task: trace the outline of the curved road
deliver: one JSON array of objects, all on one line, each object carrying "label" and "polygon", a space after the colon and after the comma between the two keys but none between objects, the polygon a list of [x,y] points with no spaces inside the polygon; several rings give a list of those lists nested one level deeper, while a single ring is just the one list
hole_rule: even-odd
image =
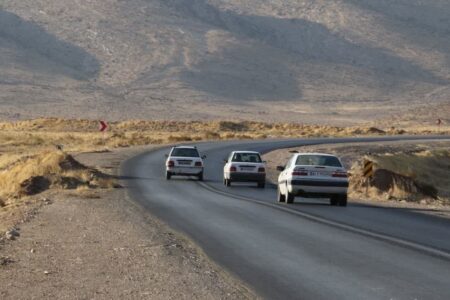
[{"label": "curved road", "polygon": [[298,201],[293,205],[275,204],[276,190],[270,187],[263,190],[247,186],[223,187],[222,182],[223,159],[232,150],[253,150],[263,152],[281,148],[315,144],[359,142],[375,142],[401,140],[418,140],[418,137],[381,137],[377,138],[361,138],[219,142],[198,144],[199,150],[207,156],[204,183],[182,178],[169,181],[164,180],[164,156],[169,149],[162,149],[142,154],[125,162],[122,167],[121,175],[133,199],[175,229],[189,236],[215,261],[240,278],[265,298],[276,299],[450,299],[450,220],[416,213],[405,209],[387,208],[349,203],[346,208],[328,206],[326,202],[314,201],[304,202]]}]

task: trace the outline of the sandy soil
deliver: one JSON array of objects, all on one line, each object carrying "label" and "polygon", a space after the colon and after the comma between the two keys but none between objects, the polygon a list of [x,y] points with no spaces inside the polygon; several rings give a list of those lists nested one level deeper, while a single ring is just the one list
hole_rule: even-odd
[{"label": "sandy soil", "polygon": [[[450,142],[432,142],[426,141],[422,142],[413,141],[409,142],[394,142],[372,143],[355,143],[344,145],[323,145],[309,146],[278,150],[265,154],[264,158],[268,163],[268,180],[272,182],[276,182],[279,174],[276,170],[276,166],[285,164],[292,155],[294,155],[288,151],[297,150],[304,152],[310,152],[329,153],[337,155],[341,158],[346,168],[350,170],[353,164],[362,157],[367,154],[380,154],[415,151],[431,149],[446,148],[450,147]],[[407,208],[414,211],[446,217],[450,217],[450,206],[444,205],[435,201],[431,201],[424,200],[419,203],[408,202],[404,200],[390,200],[383,197],[370,197],[357,193],[350,192],[350,201],[359,203],[379,205],[389,207],[394,207]]]},{"label": "sandy soil", "polygon": [[[97,190],[58,192],[52,191],[40,196],[51,200],[51,204],[44,205],[32,214],[34,217],[19,226],[20,237],[14,241],[0,240],[0,299],[205,299],[241,299],[256,298],[254,293],[237,280],[222,271],[188,240],[173,232],[166,226],[128,200],[125,189],[104,190]],[[116,172],[120,162],[126,157],[143,148],[98,154],[93,153],[77,155],[77,159],[88,165],[97,166],[103,171]]]}]

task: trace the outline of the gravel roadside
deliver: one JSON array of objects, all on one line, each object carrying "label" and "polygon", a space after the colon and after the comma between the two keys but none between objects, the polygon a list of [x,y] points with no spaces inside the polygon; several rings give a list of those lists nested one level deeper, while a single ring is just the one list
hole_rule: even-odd
[{"label": "gravel roadside", "polygon": [[[20,236],[16,241],[0,241],[0,299],[201,299],[253,299],[257,297],[252,291],[239,281],[226,273],[213,263],[190,241],[174,232],[152,216],[128,200],[125,189],[113,190],[52,191],[39,196],[50,199],[48,205],[43,205],[32,219],[22,224],[19,229]],[[103,153],[92,153],[80,154],[75,157],[84,164],[96,167],[105,172],[116,173],[121,161],[145,149],[143,147]]]}]

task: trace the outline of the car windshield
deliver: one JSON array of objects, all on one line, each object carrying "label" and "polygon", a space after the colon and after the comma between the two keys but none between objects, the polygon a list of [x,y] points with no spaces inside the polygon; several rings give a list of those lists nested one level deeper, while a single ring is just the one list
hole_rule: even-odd
[{"label": "car windshield", "polygon": [[296,161],[296,165],[311,166],[321,166],[338,167],[342,167],[342,165],[337,157],[332,156],[318,155],[299,155]]},{"label": "car windshield", "polygon": [[199,152],[194,148],[174,148],[171,154],[171,156],[178,157],[199,157]]},{"label": "car windshield", "polygon": [[262,161],[259,154],[255,153],[235,153],[232,158],[232,162],[238,162],[257,163],[261,163]]}]

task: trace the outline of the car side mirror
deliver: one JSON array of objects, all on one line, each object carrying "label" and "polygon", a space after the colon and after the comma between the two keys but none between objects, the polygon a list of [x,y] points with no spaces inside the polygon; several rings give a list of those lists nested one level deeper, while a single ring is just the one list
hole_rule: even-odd
[{"label": "car side mirror", "polygon": [[167,154],[165,154],[165,157],[168,158],[170,156]]},{"label": "car side mirror", "polygon": [[206,159],[207,157],[208,156],[204,155],[200,157],[203,159]]},{"label": "car side mirror", "polygon": [[227,159],[223,159],[223,161],[225,164],[229,162],[228,161]]},{"label": "car side mirror", "polygon": [[278,166],[276,167],[277,171],[281,171],[280,172],[285,170],[285,167],[283,166]]}]

